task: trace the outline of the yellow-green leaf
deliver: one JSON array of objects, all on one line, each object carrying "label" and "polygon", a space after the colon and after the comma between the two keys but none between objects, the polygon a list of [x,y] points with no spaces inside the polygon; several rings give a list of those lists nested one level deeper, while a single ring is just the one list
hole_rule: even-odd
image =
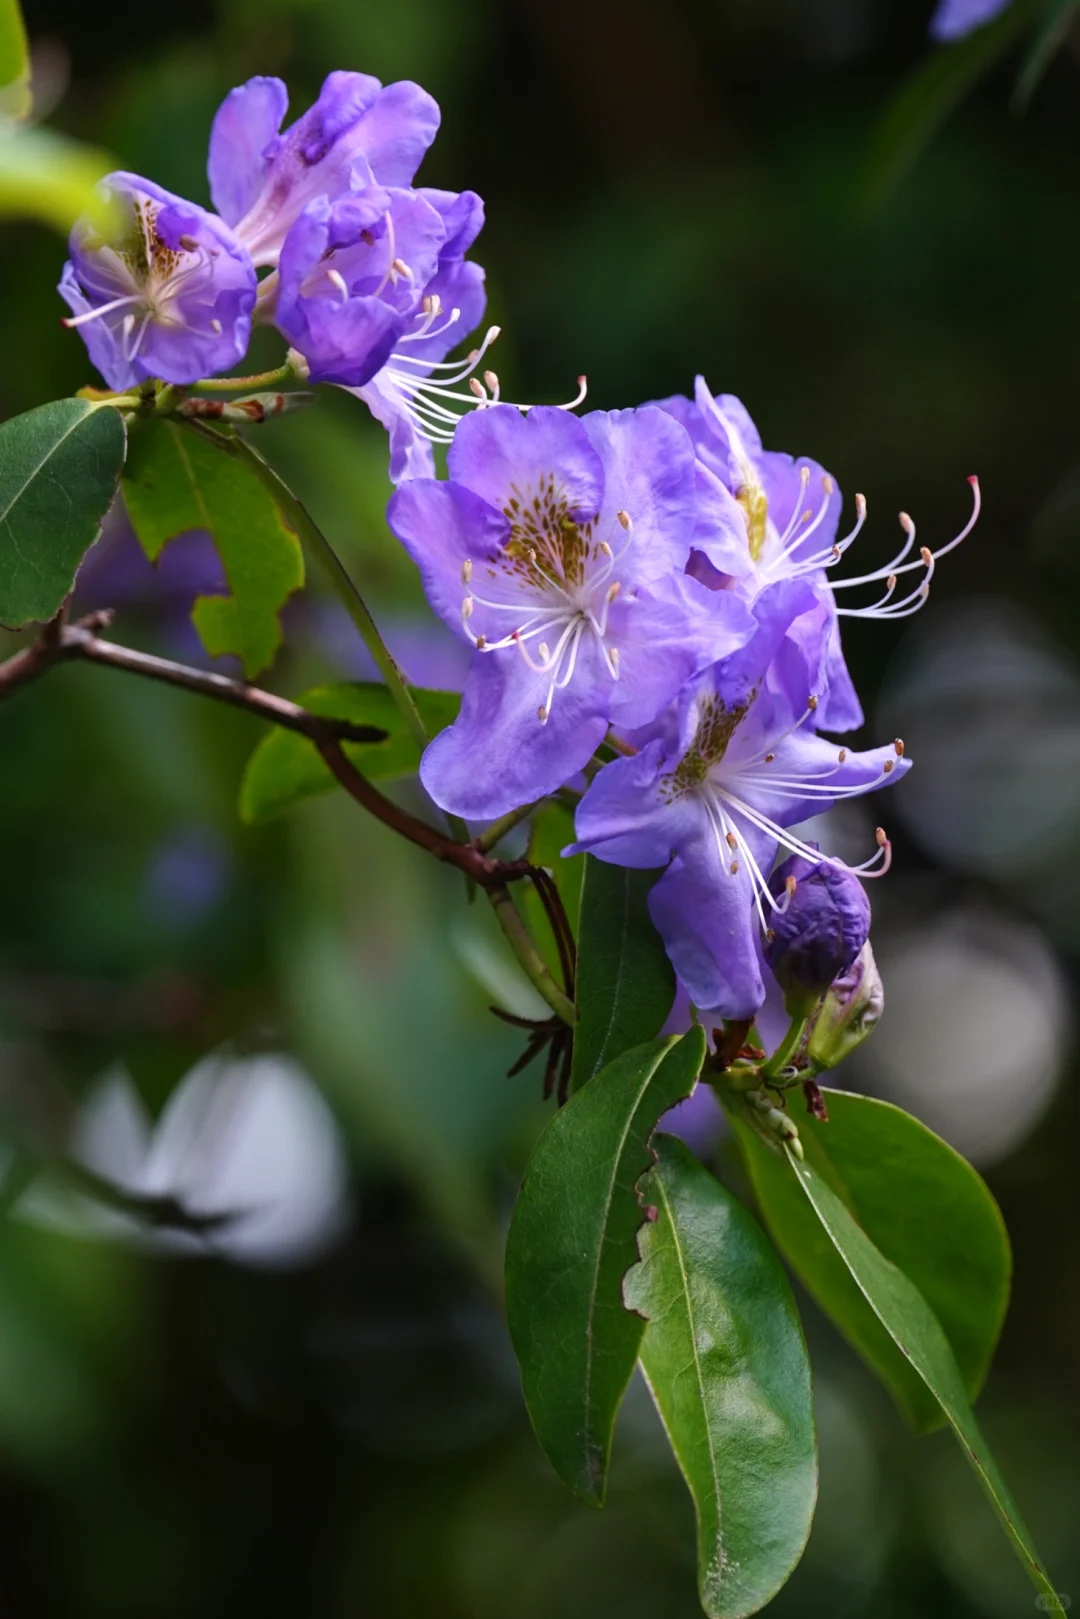
[{"label": "yellow-green leaf", "polygon": [[8,127],[0,129],[0,216],[33,218],[66,234],[78,217],[87,216],[101,230],[107,232],[114,221],[114,209],[97,189],[97,182],[116,165],[108,154],[41,128]]},{"label": "yellow-green leaf", "polygon": [[144,550],[153,561],[172,537],[191,530],[207,530],[214,540],[228,583],[230,595],[201,597],[191,614],[205,646],[212,655],[230,653],[240,657],[247,677],[252,677],[270,664],[282,640],[278,613],[290,595],[304,583],[304,566],[299,540],[285,523],[275,502],[245,465],[219,450],[209,439],[173,420],[163,418],[142,423],[133,435],[122,488],[129,515]]},{"label": "yellow-green leaf", "polygon": [[26,32],[18,0],[0,0],[0,118],[15,120],[26,118],[31,111],[30,62]]}]

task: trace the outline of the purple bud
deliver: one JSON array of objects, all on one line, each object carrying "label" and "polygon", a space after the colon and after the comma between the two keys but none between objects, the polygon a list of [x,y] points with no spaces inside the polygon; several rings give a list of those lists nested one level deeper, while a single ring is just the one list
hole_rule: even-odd
[{"label": "purple bud", "polygon": [[789,1001],[821,996],[833,982],[851,968],[867,940],[872,915],[862,882],[847,868],[824,859],[816,863],[794,855],[777,869],[770,881],[771,892],[785,907],[774,912],[765,947],[766,960]]}]

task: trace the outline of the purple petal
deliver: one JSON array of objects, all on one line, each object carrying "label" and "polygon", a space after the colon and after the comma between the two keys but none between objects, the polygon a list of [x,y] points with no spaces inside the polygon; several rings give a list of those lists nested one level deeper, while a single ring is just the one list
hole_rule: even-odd
[{"label": "purple petal", "polygon": [[278,141],[278,132],[288,108],[288,92],[283,82],[277,78],[260,76],[231,91],[218,109],[211,131],[208,165],[210,191],[214,206],[227,223],[234,226],[252,207],[262,186]]},{"label": "purple petal", "polygon": [[706,815],[694,795],[669,796],[663,792],[660,781],[669,763],[664,741],[658,737],[633,756],[616,758],[598,772],[578,806],[575,817],[576,841],[562,854],[591,853],[598,858],[614,864],[647,869],[667,865],[676,849],[700,836]]},{"label": "purple petal", "polygon": [[617,726],[634,728],[649,724],[686,683],[707,666],[749,642],[758,626],[746,604],[730,592],[711,593],[686,576],[674,575],[617,597],[610,607],[608,642],[619,651],[619,679],[612,691],[609,716]]},{"label": "purple petal", "polygon": [[483,226],[485,217],[483,200],[473,191],[456,193],[425,187],[418,189],[418,194],[439,212],[445,223],[447,233],[442,255],[446,260],[461,259],[473,244]]},{"label": "purple petal", "polygon": [[[649,895],[649,910],[680,980],[697,1006],[724,1018],[752,1018],[765,997],[756,941],[758,925],[751,879],[743,861],[734,874],[713,837],[703,836],[685,846]],[[748,835],[759,863],[771,863],[773,845],[753,832]]]},{"label": "purple petal", "polygon": [[432,741],[421,762],[420,778],[434,801],[447,812],[475,821],[493,818],[554,791],[586,765],[607,730],[607,718],[597,710],[592,680],[556,694],[547,724],[541,724],[537,712],[547,693],[547,679],[531,672],[514,652],[507,655],[476,653],[467,679],[459,719]]},{"label": "purple petal", "polygon": [[596,525],[596,534],[618,548],[621,537],[617,514],[621,510],[630,516],[636,575],[645,583],[683,569],[687,563],[696,517],[696,479],[692,444],[686,432],[668,415],[653,405],[634,410],[589,413],[581,423],[604,467],[604,494]]},{"label": "purple petal", "polygon": [[992,20],[1007,8],[1010,0],[941,0],[930,24],[930,34],[936,39],[946,41],[960,38]]},{"label": "purple petal", "polygon": [[[434,610],[448,626],[463,635],[462,604],[467,592],[462,570],[465,562],[473,562],[476,592],[492,599],[514,604],[518,599],[518,588],[512,575],[484,568],[488,556],[498,552],[510,529],[506,519],[485,501],[457,483],[420,478],[403,483],[388,503],[387,522],[419,568],[426,595]],[[493,640],[507,634],[515,626],[508,615],[498,615],[491,626]],[[477,608],[477,623],[486,629],[482,611]],[[523,618],[529,609],[526,601],[522,610]],[[508,648],[514,659],[519,655]]]},{"label": "purple petal", "polygon": [[555,499],[565,505],[572,521],[586,521],[599,511],[604,489],[604,469],[580,420],[564,410],[539,406],[524,416],[513,406],[501,405],[478,410],[460,422],[448,453],[448,476],[476,493],[502,512],[516,496],[527,505],[553,478]]},{"label": "purple petal", "polygon": [[[265,150],[254,174],[245,180],[243,193],[249,204],[242,218],[236,221],[238,232],[257,264],[273,263],[292,224],[307,205],[321,195],[332,201],[350,191],[355,170],[383,186],[406,187],[439,126],[438,106],[419,86],[405,82],[383,88],[376,78],[358,73],[334,72],[327,77],[316,103]],[[222,111],[225,129],[231,124],[228,99]]]}]

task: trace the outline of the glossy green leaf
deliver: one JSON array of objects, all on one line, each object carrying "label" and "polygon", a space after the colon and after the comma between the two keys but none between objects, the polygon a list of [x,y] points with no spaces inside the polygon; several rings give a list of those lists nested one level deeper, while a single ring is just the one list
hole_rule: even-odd
[{"label": "glossy green leaf", "polygon": [[641,1263],[626,1277],[625,1300],[648,1320],[639,1355],[647,1381],[695,1503],[698,1525],[699,1593],[709,1619],[736,1619],[756,1612],[781,1588],[800,1558],[809,1533],[818,1485],[809,1360],[793,1296],[778,1257],[752,1216],[677,1139],[658,1136],[656,1168],[641,1182],[641,1194],[655,1209],[655,1218],[641,1229]]},{"label": "glossy green leaf", "polygon": [[102,230],[110,229],[115,217],[114,206],[96,190],[97,182],[117,164],[108,154],[38,127],[9,126],[0,130],[0,217],[34,218],[66,235],[77,218],[87,216]]},{"label": "glossy green leaf", "polygon": [[304,583],[304,568],[299,540],[283,520],[275,501],[243,464],[219,450],[211,440],[173,420],[159,419],[141,424],[133,439],[122,487],[130,518],[145,552],[154,561],[169,539],[194,529],[206,530],[212,535],[228,581],[230,595],[200,597],[191,617],[211,655],[230,653],[239,656],[250,679],[272,661],[282,638],[278,614],[288,597]]},{"label": "glossy green leaf", "polygon": [[[316,688],[303,695],[298,702],[313,713],[378,727],[388,732],[385,740],[378,743],[344,743],[344,752],[369,780],[414,773],[418,767],[422,750],[404,722],[391,693],[380,683],[341,683]],[[337,783],[312,742],[291,731],[273,730],[257,745],[248,762],[241,785],[239,804],[241,818],[251,825],[287,810],[301,800],[333,789]],[[413,689],[412,694],[427,728],[433,734],[454,720],[461,700],[457,694]]]},{"label": "glossy green leaf", "polygon": [[[824,1229],[874,1313],[940,1405],[973,1468],[1009,1540],[1039,1595],[1038,1605],[1042,1612],[1064,1613],[1015,1504],[978,1428],[956,1359],[938,1319],[912,1281],[887,1260],[820,1173],[810,1162],[799,1163],[792,1155],[787,1155],[790,1167]],[[896,1218],[907,1219],[911,1204],[905,1199]]]},{"label": "glossy green leaf", "polygon": [[0,119],[23,119],[31,112],[30,61],[26,32],[18,0],[0,0]]},{"label": "glossy green leaf", "polygon": [[581,893],[577,983],[578,1022],[575,1037],[571,1090],[581,1087],[622,1052],[656,1036],[670,1012],[675,992],[675,975],[647,909],[647,896],[659,873],[652,870],[640,871],[614,865],[586,856]]},{"label": "glossy green leaf", "polygon": [[615,1417],[637,1356],[644,1323],[623,1306],[622,1281],[636,1257],[634,1238],[643,1216],[634,1186],[650,1161],[648,1140],[659,1117],[692,1091],[706,1052],[703,1032],[696,1028],[679,1040],[654,1041],[621,1055],[555,1114],[531,1155],[509,1232],[506,1256],[506,1299],[509,1327],[521,1369],[524,1394],[537,1436],[558,1474],[591,1505],[602,1502]]},{"label": "glossy green leaf", "polygon": [[76,398],[52,402],[0,424],[0,623],[12,627],[52,618],[71,589],[80,560],[100,534],[102,522],[115,493],[124,459],[126,437],[123,419],[115,409]]},{"label": "glossy green leaf", "polygon": [[865,199],[868,206],[875,206],[894,190],[963,99],[1018,38],[1031,19],[1033,0],[1014,0],[998,18],[954,42],[935,47],[925,63],[905,83],[885,111],[872,137],[866,166]]},{"label": "glossy green leaf", "polygon": [[[916,1119],[887,1102],[827,1089],[828,1123],[801,1116],[798,1122],[807,1162],[840,1198],[882,1254],[911,1280],[937,1315],[956,1357],[967,1394],[973,1400],[985,1380],[1007,1307],[1011,1270],[1009,1242],[1000,1211],[981,1177],[962,1157]],[[888,1386],[914,1428],[925,1431],[942,1423],[940,1407],[872,1310],[820,1225],[807,1219],[804,1201],[783,1158],[736,1118],[758,1202],[769,1230],[807,1289]]]}]

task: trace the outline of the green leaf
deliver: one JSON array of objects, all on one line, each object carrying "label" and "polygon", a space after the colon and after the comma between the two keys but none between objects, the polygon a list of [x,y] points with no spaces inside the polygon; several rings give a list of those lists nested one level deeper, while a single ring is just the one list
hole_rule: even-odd
[{"label": "green leaf", "polygon": [[206,530],[212,535],[229,584],[230,595],[201,597],[191,616],[210,655],[238,654],[250,679],[271,663],[282,638],[277,614],[290,595],[304,583],[302,551],[295,533],[287,527],[273,498],[243,464],[220,451],[211,440],[173,420],[159,419],[145,422],[133,436],[123,487],[125,500],[134,529],[148,556],[155,561],[168,539],[193,529]]},{"label": "green leaf", "polygon": [[[980,1432],[970,1406],[961,1372],[939,1321],[914,1283],[885,1258],[828,1183],[809,1161],[800,1164],[790,1153],[787,1161],[823,1227],[874,1313],[942,1408],[976,1474],[1012,1546],[1040,1596],[1038,1605],[1043,1612],[1063,1614],[1064,1610],[1048,1578],[1016,1506]],[[913,1204],[904,1199],[898,1219],[907,1220]]]},{"label": "green leaf", "polygon": [[1054,57],[1063,44],[1073,23],[1080,0],[1050,0],[1036,29],[1019,74],[1013,97],[1013,105],[1019,110],[1025,110]]},{"label": "green leaf", "polygon": [[0,424],[0,623],[12,628],[53,617],[71,589],[80,560],[100,534],[102,522],[115,493],[124,458],[126,438],[124,422],[117,410],[77,398],[52,402]]},{"label": "green leaf", "polygon": [[647,909],[647,896],[658,875],[654,870],[641,871],[613,865],[586,855],[581,894],[577,981],[578,1022],[575,1035],[571,1090],[577,1090],[624,1051],[654,1037],[669,1014],[675,994],[675,976]]},{"label": "green leaf", "polygon": [[622,1280],[636,1257],[634,1238],[643,1216],[634,1185],[650,1161],[647,1142],[659,1116],[691,1093],[705,1056],[704,1032],[696,1028],[680,1040],[655,1041],[621,1055],[556,1114],[540,1138],[528,1165],[508,1236],[506,1258],[506,1299],[509,1327],[521,1369],[525,1398],[540,1444],[561,1477],[590,1505],[602,1503],[615,1417],[636,1359],[644,1323],[623,1306]]},{"label": "green leaf", "polygon": [[0,0],[0,117],[7,119],[24,119],[31,112],[30,62],[26,30],[17,0]]},{"label": "green leaf", "polygon": [[116,206],[97,191],[97,182],[117,165],[108,154],[40,128],[9,127],[0,129],[0,216],[33,218],[67,235],[75,220],[85,215],[103,232],[113,228],[116,218]]},{"label": "green leaf", "polygon": [[885,111],[872,136],[864,181],[864,197],[867,207],[876,207],[894,190],[966,95],[1016,40],[1031,18],[1031,0],[1014,0],[999,17],[957,41],[936,48],[924,64],[905,83]]},{"label": "green leaf", "polygon": [[756,1612],[782,1587],[800,1557],[808,1536],[816,1497],[817,1469],[809,1359],[791,1290],[776,1254],[753,1218],[679,1140],[658,1136],[656,1168],[641,1182],[641,1193],[656,1209],[640,1236],[641,1262],[626,1278],[625,1302],[648,1319],[640,1353],[643,1370],[695,1503],[698,1523],[699,1594],[709,1619],[736,1619]]},{"label": "green leaf", "polygon": [[[313,713],[381,728],[389,734],[380,743],[344,743],[343,751],[368,779],[384,779],[417,771],[422,750],[405,723],[390,691],[379,683],[343,683],[314,688],[299,699],[300,705]],[[239,803],[241,819],[250,824],[266,820],[306,798],[329,791],[338,784],[311,741],[291,731],[273,730],[257,745],[248,762],[241,785]],[[456,693],[411,689],[424,722],[433,733],[453,721],[461,700]]]},{"label": "green leaf", "polygon": [[[806,1161],[845,1205],[881,1253],[913,1282],[935,1312],[956,1357],[967,1395],[974,1400],[986,1377],[1007,1307],[1011,1270],[1010,1248],[1001,1213],[981,1177],[962,1157],[916,1119],[889,1103],[828,1089],[829,1122],[799,1119]],[[774,1239],[814,1298],[888,1386],[911,1424],[922,1432],[941,1425],[941,1408],[872,1310],[820,1225],[807,1219],[802,1196],[783,1159],[737,1117],[736,1124],[762,1214]]]}]

